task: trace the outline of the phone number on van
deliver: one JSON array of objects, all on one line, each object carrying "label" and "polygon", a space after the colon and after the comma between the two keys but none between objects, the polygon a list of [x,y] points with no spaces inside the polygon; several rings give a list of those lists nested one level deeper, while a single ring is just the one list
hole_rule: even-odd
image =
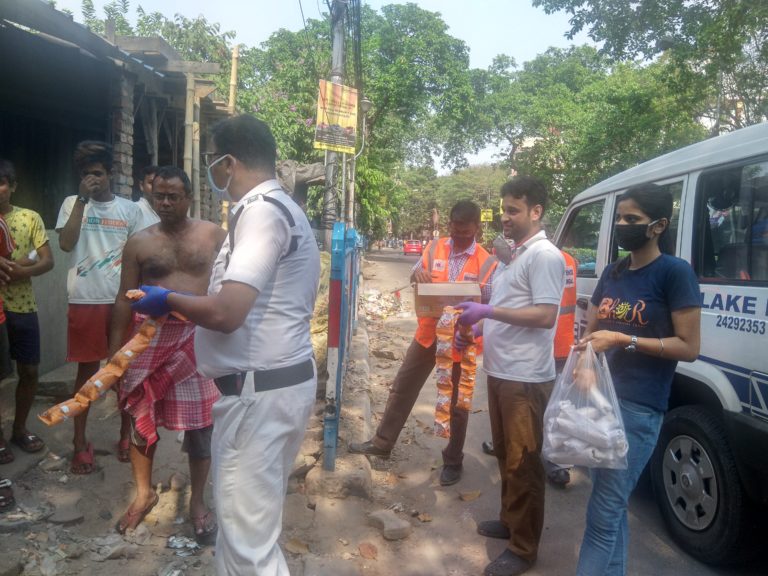
[{"label": "phone number on van", "polygon": [[762,320],[757,320],[735,317],[731,316],[717,315],[716,327],[720,327],[737,331],[764,335],[766,332],[766,322]]}]

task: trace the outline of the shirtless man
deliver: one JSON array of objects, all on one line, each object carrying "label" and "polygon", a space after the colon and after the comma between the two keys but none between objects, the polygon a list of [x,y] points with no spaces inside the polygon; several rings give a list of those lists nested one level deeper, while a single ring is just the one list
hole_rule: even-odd
[{"label": "shirtless man", "polygon": [[[194,325],[169,316],[146,351],[137,357],[124,376],[120,389],[120,407],[131,415],[131,437],[130,458],[137,491],[136,497],[116,526],[120,533],[136,527],[157,503],[159,497],[152,487],[151,476],[158,426],[185,431],[184,448],[188,453],[191,481],[190,515],[198,542],[209,545],[215,540],[216,528],[215,517],[205,505],[203,495],[210,464],[211,407],[219,395],[214,383],[197,373],[194,352]],[[137,233],[126,243],[123,256],[120,288],[115,303],[110,333],[110,353],[117,351],[130,335],[132,312],[126,291],[144,285],[159,285],[190,294],[205,296],[214,259],[226,236],[225,231],[211,222],[189,219],[187,215],[192,198],[190,180],[181,169],[171,166],[158,169],[154,182],[152,195],[160,222]],[[145,318],[140,316],[132,320],[136,326]]]}]

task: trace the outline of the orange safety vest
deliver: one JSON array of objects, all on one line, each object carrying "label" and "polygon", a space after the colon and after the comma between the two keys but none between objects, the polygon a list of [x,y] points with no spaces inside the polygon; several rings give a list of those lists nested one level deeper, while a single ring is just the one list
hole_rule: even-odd
[{"label": "orange safety vest", "polygon": [[[440,238],[429,243],[422,257],[422,265],[425,270],[430,271],[433,282],[449,282],[449,267],[448,260],[451,250],[449,238]],[[476,244],[474,254],[468,258],[455,281],[479,282],[481,287],[486,285],[489,281],[498,261],[495,257],[490,256],[482,246]],[[427,349],[435,342],[437,318],[425,317],[419,317],[415,339]],[[477,354],[482,353],[482,339],[477,340]],[[461,355],[454,350],[454,361],[461,361]]]},{"label": "orange safety vest", "polygon": [[565,275],[566,273],[565,286],[560,305],[554,340],[554,357],[557,359],[567,358],[570,352],[570,348],[574,342],[574,334],[575,316],[577,295],[576,284],[576,274],[578,265],[573,256],[562,250],[562,254],[565,260]]}]

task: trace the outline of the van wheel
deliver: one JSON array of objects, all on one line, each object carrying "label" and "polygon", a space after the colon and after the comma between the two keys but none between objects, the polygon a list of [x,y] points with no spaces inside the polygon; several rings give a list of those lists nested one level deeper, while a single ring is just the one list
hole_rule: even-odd
[{"label": "van wheel", "polygon": [[655,497],[663,518],[675,542],[695,558],[710,564],[732,564],[743,560],[739,552],[745,539],[747,509],[746,498],[740,482],[734,457],[727,440],[722,420],[702,406],[683,406],[669,412],[666,416],[651,464],[651,474]]}]

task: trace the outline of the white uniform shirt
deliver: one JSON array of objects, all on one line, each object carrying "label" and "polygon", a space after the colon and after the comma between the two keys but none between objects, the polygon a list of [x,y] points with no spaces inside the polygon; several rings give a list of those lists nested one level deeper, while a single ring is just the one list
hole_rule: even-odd
[{"label": "white uniform shirt", "polygon": [[[77,304],[113,304],[119,288],[121,272],[122,252],[127,239],[136,232],[144,228],[142,213],[135,203],[116,195],[110,202],[99,202],[92,199],[85,207],[79,238],[70,254],[70,265],[67,282],[69,302]],[[68,221],[77,197],[69,196],[64,201],[60,209],[55,230],[60,231]]]},{"label": "white uniform shirt", "polygon": [[[493,276],[491,305],[506,308],[520,308],[541,304],[551,304],[559,307],[565,282],[565,263],[560,250],[549,241],[543,229],[517,248],[515,256],[507,266],[500,262]],[[501,379],[525,382],[547,382],[555,379],[555,368],[553,343],[556,327],[548,329],[524,327],[487,319],[484,322],[484,336],[483,367],[486,373]]]},{"label": "white uniform shirt", "polygon": [[[273,369],[293,365],[310,358],[312,354],[309,323],[312,316],[319,283],[320,263],[318,247],[306,216],[294,201],[281,188],[275,179],[261,184],[246,194],[232,209],[232,215],[243,209],[235,227],[235,245],[230,257],[230,243],[227,237],[214,263],[208,294],[218,294],[224,282],[235,281],[254,287],[259,293],[243,325],[230,335],[200,327],[196,328],[195,347],[198,369],[204,375],[213,378],[243,371]],[[292,232],[285,214],[277,207],[257,196],[267,193],[290,209],[296,225]],[[293,234],[298,236],[298,248],[287,256]],[[229,264],[225,271],[228,255]]]},{"label": "white uniform shirt", "polygon": [[135,202],[141,211],[143,216],[143,227],[145,228],[159,222],[160,220],[159,216],[146,198],[142,197]]}]

